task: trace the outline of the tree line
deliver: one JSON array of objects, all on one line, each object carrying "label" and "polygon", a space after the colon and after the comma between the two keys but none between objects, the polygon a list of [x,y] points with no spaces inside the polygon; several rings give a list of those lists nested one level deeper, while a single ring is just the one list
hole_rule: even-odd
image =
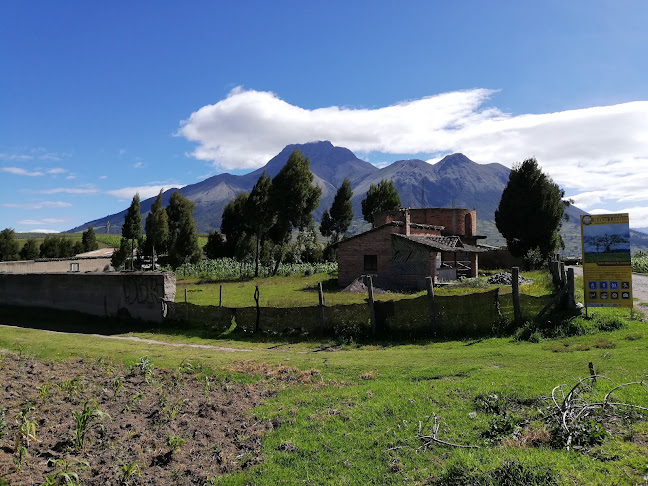
[{"label": "tree line", "polygon": [[33,260],[41,258],[45,259],[50,258],[69,258],[81,253],[92,251],[98,249],[98,245],[93,228],[89,227],[86,231],[83,232],[81,241],[73,242],[71,238],[51,235],[46,236],[43,242],[39,246],[35,239],[27,239],[19,251],[19,245],[13,229],[7,228],[0,232],[0,261]]},{"label": "tree line", "polygon": [[162,189],[152,204],[143,229],[139,193],[135,194],[125,216],[119,248],[113,254],[111,261],[114,268],[124,267],[134,269],[136,265],[141,266],[141,255],[150,256],[153,270],[158,255],[165,255],[166,263],[174,267],[186,262],[197,262],[201,257],[202,253],[198,243],[198,237],[193,216],[194,204],[177,191],[172,192],[167,208],[162,208]]}]

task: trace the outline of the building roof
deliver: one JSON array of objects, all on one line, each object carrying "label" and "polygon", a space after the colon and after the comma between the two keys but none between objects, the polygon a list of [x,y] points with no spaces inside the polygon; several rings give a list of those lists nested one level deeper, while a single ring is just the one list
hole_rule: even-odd
[{"label": "building roof", "polygon": [[402,234],[394,234],[391,236],[395,237],[402,238],[411,242],[437,251],[456,252],[458,251],[470,253],[479,253],[487,251],[486,249],[464,243],[459,236],[439,236],[411,235],[407,236]]},{"label": "building roof", "polygon": [[88,252],[78,254],[73,258],[94,258],[111,257],[114,252],[114,248],[103,248]]}]

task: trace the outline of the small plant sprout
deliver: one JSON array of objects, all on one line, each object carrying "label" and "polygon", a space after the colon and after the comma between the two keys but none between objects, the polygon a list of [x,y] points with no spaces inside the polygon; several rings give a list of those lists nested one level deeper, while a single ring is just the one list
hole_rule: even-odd
[{"label": "small plant sprout", "polygon": [[53,474],[45,475],[43,486],[76,486],[80,484],[80,479],[77,471],[81,471],[89,467],[88,463],[84,461],[77,461],[77,466],[75,469],[73,465],[64,459],[57,459],[55,460],[49,459],[48,464],[53,466],[55,470]]},{"label": "small plant sprout", "polygon": [[27,416],[27,411],[22,411],[17,414],[16,418],[19,422],[19,426],[15,438],[15,451],[17,452],[22,448],[28,447],[30,442],[40,442],[36,436],[36,426],[35,422],[29,420]]},{"label": "small plant sprout", "polygon": [[141,476],[141,470],[142,462],[136,461],[129,463],[125,463],[123,460],[119,459],[121,464],[115,468],[121,473],[120,481],[119,485],[127,486],[134,482],[137,478]]},{"label": "small plant sprout", "polygon": [[99,410],[98,406],[96,401],[86,401],[83,408],[80,412],[74,411],[71,412],[75,422],[75,430],[74,443],[76,450],[81,450],[83,447],[86,433],[91,428],[96,427],[103,431],[105,426],[103,425],[105,417],[111,418],[108,414]]},{"label": "small plant sprout", "polygon": [[133,371],[139,374],[145,376],[146,383],[149,383],[153,377],[154,374],[153,369],[153,364],[147,356],[142,356],[139,361],[135,365]]},{"label": "small plant sprout", "polygon": [[111,386],[114,396],[115,397],[117,397],[123,387],[122,379],[118,376],[112,381]]},{"label": "small plant sprout", "polygon": [[66,394],[65,401],[71,401],[81,395],[82,392],[85,387],[80,377],[78,376],[70,380],[63,381],[60,387]]},{"label": "small plant sprout", "polygon": [[133,396],[129,398],[122,409],[122,413],[125,412],[130,411],[132,406],[136,403],[142,399],[143,399],[144,395],[142,392],[138,392],[133,395]]},{"label": "small plant sprout", "polygon": [[169,454],[172,454],[180,449],[183,444],[185,440],[179,437],[175,436],[168,436],[165,442],[167,446],[169,449]]},{"label": "small plant sprout", "polygon": [[7,409],[5,408],[1,408],[0,406],[0,440],[7,432],[6,413]]}]

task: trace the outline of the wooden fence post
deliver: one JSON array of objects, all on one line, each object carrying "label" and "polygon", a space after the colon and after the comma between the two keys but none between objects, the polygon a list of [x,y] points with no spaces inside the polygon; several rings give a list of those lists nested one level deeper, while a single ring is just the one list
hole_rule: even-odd
[{"label": "wooden fence post", "polygon": [[426,279],[427,294],[428,298],[429,310],[429,315],[430,327],[433,333],[435,333],[437,325],[436,320],[436,313],[434,295],[434,291],[432,277],[427,276]]},{"label": "wooden fence post", "polygon": [[567,288],[568,286],[567,295],[568,295],[567,300],[567,309],[576,309],[575,294],[575,282],[574,269],[570,267],[567,272]]},{"label": "wooden fence post", "polygon": [[370,316],[372,333],[375,337],[377,331],[376,318],[375,308],[374,304],[373,285],[372,279],[371,275],[366,277],[366,282],[368,293],[368,302],[370,310]]},{"label": "wooden fence post", "polygon": [[323,283],[319,282],[318,285],[319,306],[320,316],[320,327],[322,332],[324,331],[325,323],[325,301],[322,284]]},{"label": "wooden fence post", "polygon": [[514,312],[514,319],[516,323],[520,323],[522,319],[522,316],[520,304],[519,283],[519,267],[512,267],[512,293]]},{"label": "wooden fence post", "polygon": [[255,332],[259,332],[260,328],[260,313],[259,300],[260,294],[258,285],[256,285],[255,288],[254,298],[256,303],[256,315]]},{"label": "wooden fence post", "polygon": [[565,268],[565,263],[561,261],[559,263],[559,273],[560,277],[561,287],[567,284],[567,280]]}]

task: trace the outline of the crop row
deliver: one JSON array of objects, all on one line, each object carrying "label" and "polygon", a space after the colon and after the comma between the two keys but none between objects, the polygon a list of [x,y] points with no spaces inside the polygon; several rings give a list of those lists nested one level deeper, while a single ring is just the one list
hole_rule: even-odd
[{"label": "crop row", "polygon": [[640,256],[634,256],[632,259],[632,271],[639,273],[648,273],[648,255],[642,255]]},{"label": "crop row", "polygon": [[[174,270],[177,276],[182,277],[193,277],[222,280],[227,280],[254,277],[255,271],[255,263],[247,261],[241,262],[231,258],[223,258],[214,260],[202,260],[195,264],[184,264]],[[300,275],[320,273],[328,273],[337,271],[337,263],[331,262],[316,263],[280,264],[275,275],[283,276]],[[267,277],[273,275],[275,263],[271,262],[259,265],[259,277]]]}]

